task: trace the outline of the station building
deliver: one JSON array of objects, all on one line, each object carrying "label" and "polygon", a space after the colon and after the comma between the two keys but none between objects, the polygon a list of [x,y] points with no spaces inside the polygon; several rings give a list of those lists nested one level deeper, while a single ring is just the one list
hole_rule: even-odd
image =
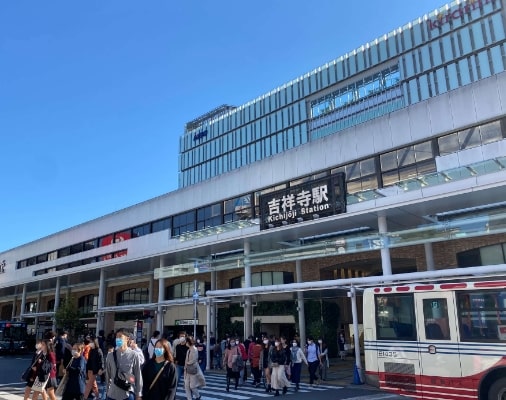
[{"label": "station building", "polygon": [[[450,3],[244,104],[221,106],[187,123],[180,139],[179,189],[1,253],[0,254],[0,318],[30,320],[37,328],[54,326],[54,313],[64,299],[74,298],[89,328],[108,331],[142,319],[146,335],[156,327],[168,333],[197,326],[200,333],[224,334],[217,319],[219,309],[240,305],[242,313],[228,318],[243,322],[246,337],[256,329],[277,334],[292,330],[305,337],[304,307],[311,295],[303,292],[224,298],[214,304],[205,299],[208,290],[273,285],[506,263],[506,14],[501,0],[470,0]],[[339,326],[351,322],[347,302],[337,293],[324,295],[326,301],[334,301],[339,308]],[[263,303],[296,304],[296,316],[279,311],[258,315]]]}]

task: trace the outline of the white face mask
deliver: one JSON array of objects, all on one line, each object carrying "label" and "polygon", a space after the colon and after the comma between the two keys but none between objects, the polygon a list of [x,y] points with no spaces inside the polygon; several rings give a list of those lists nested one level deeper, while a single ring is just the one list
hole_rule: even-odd
[{"label": "white face mask", "polygon": [[40,350],[42,347],[43,346],[39,343],[37,343],[35,347],[37,349],[35,350]]},{"label": "white face mask", "polygon": [[277,342],[276,340],[275,345],[276,347],[279,346],[280,342]]},{"label": "white face mask", "polygon": [[264,340],[263,342],[264,344],[268,344],[269,341],[268,340]]},{"label": "white face mask", "polygon": [[90,342],[89,345],[91,349],[95,348],[95,344],[92,342]]},{"label": "white face mask", "polygon": [[297,343],[295,342],[293,342],[292,345],[293,347],[297,347]]}]

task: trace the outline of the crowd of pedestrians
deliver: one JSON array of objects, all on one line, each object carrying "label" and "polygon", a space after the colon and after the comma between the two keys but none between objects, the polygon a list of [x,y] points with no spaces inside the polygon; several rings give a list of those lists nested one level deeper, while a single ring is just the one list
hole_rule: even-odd
[{"label": "crowd of pedestrians", "polygon": [[[69,343],[68,332],[62,331],[57,337],[52,333],[47,334],[45,339],[37,341],[35,353],[23,377],[26,382],[24,400],[37,400],[40,395],[43,400],[56,400],[56,394],[61,395],[63,400],[131,400],[150,399],[174,400],[178,385],[182,386],[188,400],[202,399],[199,390],[206,386],[205,375],[207,364],[207,354],[204,342],[181,331],[172,344],[157,331],[140,348],[133,335],[122,328],[105,337],[102,330],[97,337],[91,335],[73,343]],[[243,341],[239,338],[227,336],[219,342],[211,333],[210,341],[211,369],[226,369],[226,391],[237,390],[239,386],[245,384],[251,375],[253,387],[264,386],[266,391],[276,396],[286,393],[292,385],[295,391],[299,391],[303,363],[308,367],[309,383],[312,387],[327,379],[328,363],[328,350],[325,342],[309,336],[305,345],[301,346],[296,338],[290,341],[284,336],[279,337],[263,335],[256,337],[252,336]],[[248,374],[248,363],[251,369]]]}]

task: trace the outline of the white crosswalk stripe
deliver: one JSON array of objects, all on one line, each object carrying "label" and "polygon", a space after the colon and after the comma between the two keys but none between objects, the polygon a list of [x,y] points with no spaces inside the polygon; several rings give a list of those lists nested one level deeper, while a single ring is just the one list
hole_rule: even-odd
[{"label": "white crosswalk stripe", "polygon": [[[226,391],[226,379],[223,374],[206,374],[206,387],[199,390],[203,400],[247,400],[255,398],[261,399],[266,398],[272,398],[274,394],[266,392],[264,386],[254,387],[249,381],[240,386],[236,390],[231,387],[229,392]],[[0,400],[23,400],[24,384],[15,385],[2,385],[0,388]],[[307,393],[343,389],[339,386],[327,385],[320,385],[312,387],[306,383],[301,383],[298,393]],[[186,399],[186,396],[182,382],[181,382],[177,389],[176,398],[178,400]],[[294,385],[288,389],[287,395],[295,393]]]}]

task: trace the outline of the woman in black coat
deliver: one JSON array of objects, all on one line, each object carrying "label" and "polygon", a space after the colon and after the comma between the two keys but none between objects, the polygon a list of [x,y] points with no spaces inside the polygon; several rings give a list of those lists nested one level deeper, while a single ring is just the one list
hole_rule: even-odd
[{"label": "woman in black coat", "polygon": [[97,375],[102,375],[104,368],[104,356],[102,351],[99,345],[97,338],[93,338],[89,343],[90,349],[86,366],[87,380],[85,389],[84,394],[84,398],[87,399],[92,390],[98,400],[99,394],[98,386],[96,381]]},{"label": "woman in black coat", "polygon": [[159,339],[155,344],[153,355],[151,359],[147,360],[143,367],[142,372],[143,385],[142,394],[143,400],[174,400],[176,395],[177,378],[176,369],[174,362],[170,343],[165,339]]}]

